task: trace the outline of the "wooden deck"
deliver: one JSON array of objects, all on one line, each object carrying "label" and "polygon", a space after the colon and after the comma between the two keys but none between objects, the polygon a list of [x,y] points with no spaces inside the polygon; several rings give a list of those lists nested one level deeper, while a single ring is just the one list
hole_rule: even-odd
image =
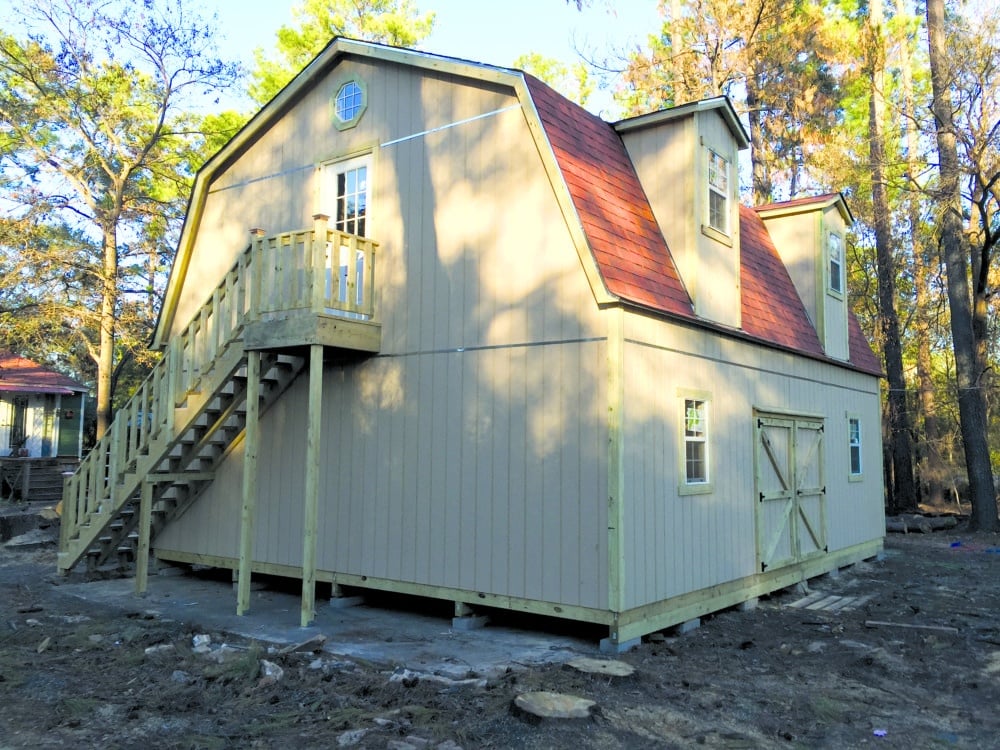
[{"label": "wooden deck", "polygon": [[291,350],[314,345],[368,354],[379,352],[381,327],[374,319],[375,276],[374,269],[376,243],[368,239],[328,229],[326,216],[317,215],[313,229],[265,237],[261,230],[255,230],[250,262],[250,301],[243,344],[247,350]]}]

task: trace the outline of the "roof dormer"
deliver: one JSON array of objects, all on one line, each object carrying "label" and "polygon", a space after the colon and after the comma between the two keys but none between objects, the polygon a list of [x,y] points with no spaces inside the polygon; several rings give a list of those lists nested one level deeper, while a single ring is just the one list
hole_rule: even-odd
[{"label": "roof dormer", "polygon": [[734,328],[740,327],[740,235],[739,228],[738,153],[749,146],[748,137],[727,97],[717,97],[621,121],[615,125],[626,147],[698,316]]},{"label": "roof dormer", "polygon": [[846,270],[846,234],[853,218],[842,195],[835,193],[762,206],[755,209],[764,222],[778,252],[787,269],[828,356],[840,360],[849,360],[848,313]]}]

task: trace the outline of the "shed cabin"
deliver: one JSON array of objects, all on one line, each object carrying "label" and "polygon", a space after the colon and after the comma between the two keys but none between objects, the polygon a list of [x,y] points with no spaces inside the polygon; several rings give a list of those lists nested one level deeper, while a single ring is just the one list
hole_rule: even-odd
[{"label": "shed cabin", "polygon": [[87,387],[73,379],[9,350],[0,350],[0,499],[33,500],[56,503],[61,499],[64,471],[75,469],[82,454]]},{"label": "shed cabin", "polygon": [[137,586],[144,589],[149,559],[231,568],[238,583],[235,607],[250,616],[250,576],[264,572],[302,580],[301,624],[315,618],[317,581],[334,591],[372,589],[449,600],[459,616],[481,607],[504,608],[607,626],[606,647],[620,650],[647,634],[878,554],[883,532],[878,363],[847,307],[842,243],[851,217],[839,194],[754,209],[738,205],[737,156],[748,140],[728,100],[713,99],[615,123],[601,121],[521,71],[337,38],[198,173],[155,338],[164,357],[70,484],[59,563],[62,570],[122,553],[135,556]]}]

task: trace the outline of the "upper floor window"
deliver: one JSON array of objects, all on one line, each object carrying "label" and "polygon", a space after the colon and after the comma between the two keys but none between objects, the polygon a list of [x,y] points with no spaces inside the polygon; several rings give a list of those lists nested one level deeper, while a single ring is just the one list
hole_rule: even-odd
[{"label": "upper floor window", "polygon": [[363,83],[357,80],[351,80],[342,84],[338,90],[333,103],[333,118],[335,126],[339,129],[344,129],[355,126],[366,108],[366,91]]},{"label": "upper floor window", "polygon": [[850,457],[850,476],[857,477],[861,475],[863,471],[862,458],[862,446],[861,423],[859,418],[853,417],[849,417],[848,422],[849,451]]},{"label": "upper floor window", "polygon": [[729,234],[729,172],[730,164],[724,157],[709,148],[708,153],[708,215],[707,219],[709,227],[725,234]]},{"label": "upper floor window", "polygon": [[841,236],[831,232],[828,236],[828,262],[829,290],[837,294],[843,294],[844,288],[843,257],[843,242]]}]

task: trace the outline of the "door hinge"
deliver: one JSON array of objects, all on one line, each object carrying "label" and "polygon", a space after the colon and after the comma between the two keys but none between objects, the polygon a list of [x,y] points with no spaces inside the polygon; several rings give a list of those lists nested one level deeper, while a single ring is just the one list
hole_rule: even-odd
[{"label": "door hinge", "polygon": [[761,564],[761,571],[764,572],[765,572],[767,567],[767,563],[763,562]]},{"label": "door hinge", "polygon": [[760,493],[759,494],[759,502],[763,502],[765,497],[764,493],[762,492]]}]

